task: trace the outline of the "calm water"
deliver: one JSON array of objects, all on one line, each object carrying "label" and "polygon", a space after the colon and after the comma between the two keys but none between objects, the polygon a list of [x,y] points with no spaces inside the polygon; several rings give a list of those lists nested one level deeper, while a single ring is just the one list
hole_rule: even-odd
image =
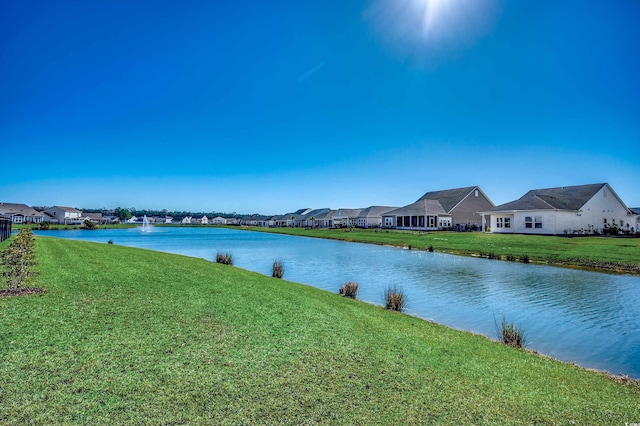
[{"label": "calm water", "polygon": [[456,328],[476,332],[495,338],[495,318],[499,322],[503,315],[525,331],[528,347],[557,358],[584,366],[640,378],[640,278],[465,257],[362,244],[217,228],[176,228],[154,227],[151,232],[142,232],[138,229],[84,231],[78,230],[35,232],[42,235],[118,244],[187,255],[212,260],[219,251],[232,253],[235,266],[271,276],[272,261],[282,259],[285,265],[285,279],[310,285],[335,293],[345,281],[354,280],[360,284],[358,299],[377,304],[382,304],[384,288],[394,284],[403,289],[408,298],[408,313]]}]

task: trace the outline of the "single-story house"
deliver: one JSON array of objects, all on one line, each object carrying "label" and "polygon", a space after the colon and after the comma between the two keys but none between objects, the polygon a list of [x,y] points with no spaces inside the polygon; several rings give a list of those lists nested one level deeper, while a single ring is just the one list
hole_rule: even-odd
[{"label": "single-story house", "polygon": [[361,210],[357,218],[357,226],[361,228],[378,228],[383,226],[383,220],[382,218],[384,214],[389,212],[398,208],[399,207],[379,206],[371,206]]},{"label": "single-story house", "polygon": [[68,224],[81,224],[83,220],[83,214],[80,210],[70,207],[58,206],[54,206],[43,210],[46,215],[45,220],[51,223]]},{"label": "single-story house", "polygon": [[328,208],[321,208],[312,210],[305,214],[301,222],[301,226],[315,228],[322,227],[323,223],[319,218],[327,214],[331,210]]},{"label": "single-story house", "polygon": [[11,220],[11,222],[15,224],[28,223],[42,223],[45,219],[45,215],[24,204],[10,203],[6,203],[0,202],[0,215]]},{"label": "single-story house", "polygon": [[329,209],[322,209],[322,211],[314,214],[314,218],[311,222],[313,227],[324,228],[332,228],[334,225],[333,219],[335,214],[337,213],[337,210]]},{"label": "single-story house", "polygon": [[333,217],[333,227],[355,227],[361,212],[364,209],[349,209],[343,208],[337,210]]},{"label": "single-story house", "polygon": [[302,226],[302,223],[305,219],[305,215],[306,215],[313,210],[310,208],[303,208],[305,209],[300,209],[295,212],[293,212],[278,216],[275,217],[275,226],[284,227],[293,227]]},{"label": "single-story house", "polygon": [[105,224],[111,223],[107,217],[103,216],[103,214],[101,213],[83,213],[82,221],[88,220],[96,224],[102,225]]},{"label": "single-story house", "polygon": [[191,224],[192,222],[192,217],[190,216],[185,216],[181,221],[182,224]]},{"label": "single-story house", "polygon": [[450,228],[452,222],[451,215],[445,211],[438,200],[423,199],[404,207],[389,211],[382,216],[383,224],[392,224],[391,227],[404,230],[436,230],[444,228]]},{"label": "single-story house", "polygon": [[211,219],[210,222],[213,225],[225,225],[227,224],[227,220],[224,218],[220,216],[218,216]]},{"label": "single-story house", "polygon": [[518,233],[556,235],[569,234],[584,234],[617,233],[621,231],[630,231],[633,226],[637,227],[637,218],[615,192],[608,183],[592,184],[530,190],[517,200],[506,203],[489,210],[480,212],[481,215],[491,215],[490,228],[491,233]]},{"label": "single-story house", "polygon": [[495,205],[481,189],[479,186],[469,186],[469,187],[450,189],[446,190],[432,191],[425,193],[418,201],[427,199],[438,201],[443,208],[445,212],[451,216],[451,222],[453,227],[460,230],[481,229],[482,223],[482,216],[477,212],[491,210]]}]

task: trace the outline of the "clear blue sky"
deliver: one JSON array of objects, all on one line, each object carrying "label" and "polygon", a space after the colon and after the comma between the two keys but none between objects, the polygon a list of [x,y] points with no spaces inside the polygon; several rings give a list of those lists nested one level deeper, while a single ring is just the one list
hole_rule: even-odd
[{"label": "clear blue sky", "polygon": [[638,0],[594,1],[408,0],[300,1],[81,1],[9,1],[2,4],[0,32],[0,138],[1,154],[0,201],[42,205],[65,205],[79,207],[125,207],[276,214],[307,207],[366,207],[370,205],[407,205],[428,191],[479,184],[497,205],[516,199],[529,189],[608,182],[629,206],[640,206],[640,4]]}]

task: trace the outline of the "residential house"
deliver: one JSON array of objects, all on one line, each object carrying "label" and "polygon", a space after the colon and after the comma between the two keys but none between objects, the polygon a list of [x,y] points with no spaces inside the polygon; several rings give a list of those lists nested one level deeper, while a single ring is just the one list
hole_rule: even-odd
[{"label": "residential house", "polygon": [[443,208],[439,201],[428,199],[422,199],[410,205],[390,211],[384,214],[382,218],[384,225],[392,223],[395,228],[405,230],[436,230],[444,228],[450,228],[452,223],[451,215]]},{"label": "residential house", "polygon": [[323,228],[333,228],[334,224],[333,219],[338,210],[328,209],[320,213],[314,215],[315,217],[314,223],[316,227]]},{"label": "residential house", "polygon": [[303,219],[300,224],[305,227],[310,227],[312,228],[323,227],[319,225],[320,221],[319,218],[331,210],[328,208],[323,208],[317,209],[312,210],[305,214]]},{"label": "residential house", "polygon": [[333,216],[333,227],[355,227],[361,212],[364,209],[338,209]]},{"label": "residential house", "polygon": [[205,216],[199,217],[191,217],[191,221],[190,224],[195,225],[208,225],[210,220],[206,215]]},{"label": "residential house", "polygon": [[424,194],[418,201],[426,199],[433,200],[437,200],[443,208],[445,212],[451,216],[451,223],[454,228],[461,230],[481,229],[482,225],[482,216],[477,212],[491,210],[496,206],[483,191],[477,186],[470,186],[468,187],[435,191],[431,191]]},{"label": "residential house", "polygon": [[30,223],[34,223],[38,224],[43,222],[45,215],[24,204],[8,203],[0,203],[0,216],[11,219],[11,222],[15,224]]},{"label": "residential house", "polygon": [[554,235],[561,234],[571,234],[616,233],[620,230],[628,230],[637,223],[636,217],[607,183],[594,184],[530,190],[517,200],[506,203],[489,210],[481,212],[482,215],[491,214],[490,229],[491,233],[517,233]]},{"label": "residential house", "polygon": [[213,225],[225,225],[227,224],[227,220],[224,218],[220,216],[218,216],[216,217],[211,219],[210,222]]},{"label": "residential house", "polygon": [[357,221],[357,226],[363,228],[375,228],[382,227],[383,223],[382,216],[390,211],[398,208],[399,207],[377,206],[372,206],[361,210],[358,216]]},{"label": "residential house", "polygon": [[632,233],[636,233],[640,234],[640,207],[632,207],[634,208],[630,208],[631,212],[635,215],[635,227],[629,231]]},{"label": "residential house", "polygon": [[109,219],[106,217],[101,213],[83,213],[83,217],[81,219],[83,223],[86,220],[88,220],[95,224],[102,225],[109,223],[110,223]]},{"label": "residential house", "polygon": [[276,226],[283,227],[295,227],[300,226],[303,220],[305,215],[313,210],[310,208],[303,208],[305,209],[300,209],[295,212],[293,212],[278,216],[275,217]]},{"label": "residential house", "polygon": [[182,224],[191,224],[192,222],[192,217],[190,216],[185,216],[181,221]]},{"label": "residential house", "polygon": [[47,216],[45,217],[45,221],[52,223],[65,224],[63,225],[72,224],[81,224],[83,220],[83,214],[80,210],[70,207],[58,206],[54,206],[44,210],[44,212]]}]

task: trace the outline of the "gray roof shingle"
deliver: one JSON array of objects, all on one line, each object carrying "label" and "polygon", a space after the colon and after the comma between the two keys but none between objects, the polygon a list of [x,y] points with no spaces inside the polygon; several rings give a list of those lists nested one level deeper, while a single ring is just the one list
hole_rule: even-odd
[{"label": "gray roof shingle", "polygon": [[428,192],[418,199],[418,201],[427,199],[439,201],[442,207],[446,212],[449,212],[479,186],[471,186],[469,187],[459,188]]},{"label": "gray roof shingle", "polygon": [[530,210],[578,210],[583,206],[599,191],[608,184],[604,183],[594,184],[540,189],[531,190],[517,200],[500,205],[490,211]]},{"label": "gray roof shingle", "polygon": [[384,216],[411,216],[430,215],[449,216],[438,200],[425,199],[423,200],[419,200],[412,204],[385,213]]}]

